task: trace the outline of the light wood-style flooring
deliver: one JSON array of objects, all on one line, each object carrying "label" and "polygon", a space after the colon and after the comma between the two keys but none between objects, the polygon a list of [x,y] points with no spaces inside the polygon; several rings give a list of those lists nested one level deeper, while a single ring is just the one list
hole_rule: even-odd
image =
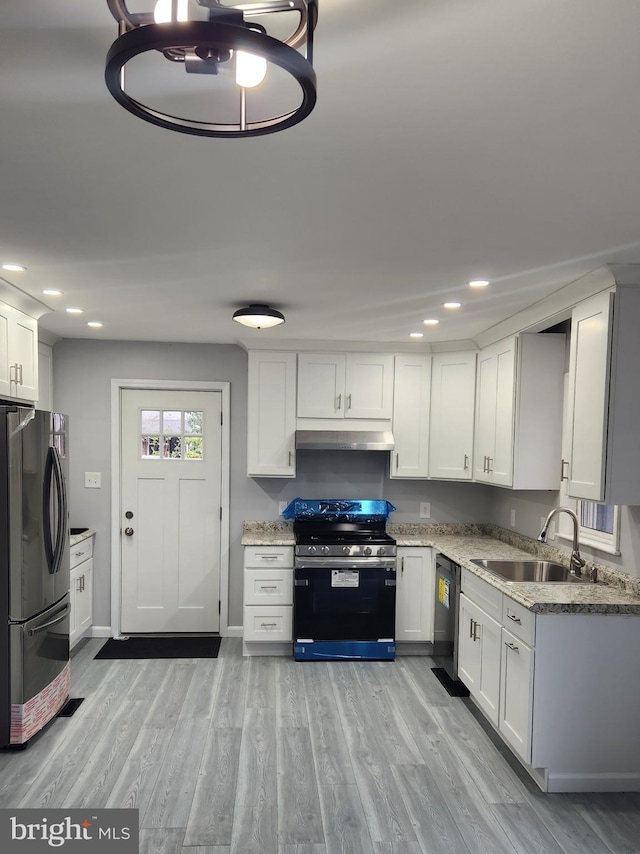
[{"label": "light wood-style flooring", "polygon": [[284,658],[242,658],[240,640],[224,638],[218,660],[93,660],[103,640],[83,641],[73,653],[73,697],[86,697],[74,717],[57,719],[26,751],[0,754],[0,807],[137,807],[140,818],[140,851],[144,854],[473,854],[635,854],[640,851],[640,794],[548,795],[541,793],[478,719],[468,701],[449,697],[433,675],[429,657],[400,657],[394,662],[297,662]]}]

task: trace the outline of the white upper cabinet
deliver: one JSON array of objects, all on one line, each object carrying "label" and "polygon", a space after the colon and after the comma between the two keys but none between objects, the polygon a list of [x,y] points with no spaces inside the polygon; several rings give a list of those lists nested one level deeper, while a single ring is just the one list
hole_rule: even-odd
[{"label": "white upper cabinet", "polygon": [[0,303],[0,396],[33,402],[38,399],[38,343],[37,320],[4,303]]},{"label": "white upper cabinet", "polygon": [[429,435],[429,477],[434,478],[470,480],[473,474],[472,466],[476,372],[476,352],[435,353],[432,359],[431,401]]},{"label": "white upper cabinet", "polygon": [[393,414],[393,430],[395,449],[391,454],[390,463],[390,478],[427,478],[428,473],[430,391],[431,379],[431,355],[402,355],[395,356],[395,368]]},{"label": "white upper cabinet", "polygon": [[568,494],[573,497],[614,504],[635,505],[640,503],[640,401],[638,377],[638,365],[640,361],[640,285],[619,285],[614,292],[601,293],[579,304],[573,311],[572,318],[569,382],[569,437]]},{"label": "white upper cabinet", "polygon": [[559,489],[562,424],[563,377],[565,361],[566,341],[564,335],[523,333],[503,340],[482,350],[478,355],[474,457],[474,478],[478,481],[520,489]]},{"label": "white upper cabinet", "polygon": [[391,419],[393,403],[393,379],[394,357],[390,354],[362,354],[300,353],[298,357],[298,418],[355,419]]},{"label": "white upper cabinet", "polygon": [[295,477],[296,383],[296,354],[291,352],[252,351],[248,355],[248,414],[247,437],[247,475],[257,477]]}]

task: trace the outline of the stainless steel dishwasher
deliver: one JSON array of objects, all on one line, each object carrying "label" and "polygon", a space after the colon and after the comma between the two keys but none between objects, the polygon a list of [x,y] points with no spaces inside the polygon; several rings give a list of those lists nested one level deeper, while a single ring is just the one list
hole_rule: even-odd
[{"label": "stainless steel dishwasher", "polygon": [[436,557],[434,633],[434,647],[433,658],[436,665],[433,672],[451,696],[468,696],[469,691],[458,677],[458,635],[459,601],[461,582],[461,566],[439,552]]}]

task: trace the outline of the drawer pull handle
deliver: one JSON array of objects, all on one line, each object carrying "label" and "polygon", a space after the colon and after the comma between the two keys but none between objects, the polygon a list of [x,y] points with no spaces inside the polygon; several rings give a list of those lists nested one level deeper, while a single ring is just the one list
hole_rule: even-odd
[{"label": "drawer pull handle", "polygon": [[273,628],[277,627],[278,624],[274,622],[270,623],[261,623],[260,626],[262,628]]},{"label": "drawer pull handle", "polygon": [[522,620],[518,617],[512,614],[508,613],[507,615],[509,619],[516,623],[520,624]]},{"label": "drawer pull handle", "polygon": [[261,590],[278,590],[277,585],[261,585]]},{"label": "drawer pull handle", "polygon": [[280,559],[281,555],[273,555],[266,554],[262,555],[258,555],[258,558],[262,560],[276,560]]},{"label": "drawer pull handle", "polygon": [[520,648],[516,645],[510,642],[505,642],[506,646],[513,651],[518,652]]},{"label": "drawer pull handle", "polygon": [[74,557],[81,557],[84,553],[83,551],[79,551],[79,552],[74,553]]}]

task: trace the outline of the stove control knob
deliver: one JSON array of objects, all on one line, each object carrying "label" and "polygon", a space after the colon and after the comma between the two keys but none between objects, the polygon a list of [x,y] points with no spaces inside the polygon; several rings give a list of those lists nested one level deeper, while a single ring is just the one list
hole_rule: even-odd
[{"label": "stove control knob", "polygon": [[368,556],[372,554],[372,549],[368,546],[364,548],[364,555]]},{"label": "stove control knob", "polygon": [[343,554],[348,555],[350,554],[351,550],[349,546],[346,545],[342,547],[342,550]]},{"label": "stove control knob", "polygon": [[310,546],[308,546],[307,551],[312,554],[316,552],[316,547],[312,545]]},{"label": "stove control knob", "polygon": [[378,549],[377,554],[380,555],[384,555],[386,554],[386,550],[384,546],[380,546]]},{"label": "stove control knob", "polygon": [[326,554],[329,553],[330,549],[329,546],[325,545],[322,545],[320,549],[321,552]]}]

